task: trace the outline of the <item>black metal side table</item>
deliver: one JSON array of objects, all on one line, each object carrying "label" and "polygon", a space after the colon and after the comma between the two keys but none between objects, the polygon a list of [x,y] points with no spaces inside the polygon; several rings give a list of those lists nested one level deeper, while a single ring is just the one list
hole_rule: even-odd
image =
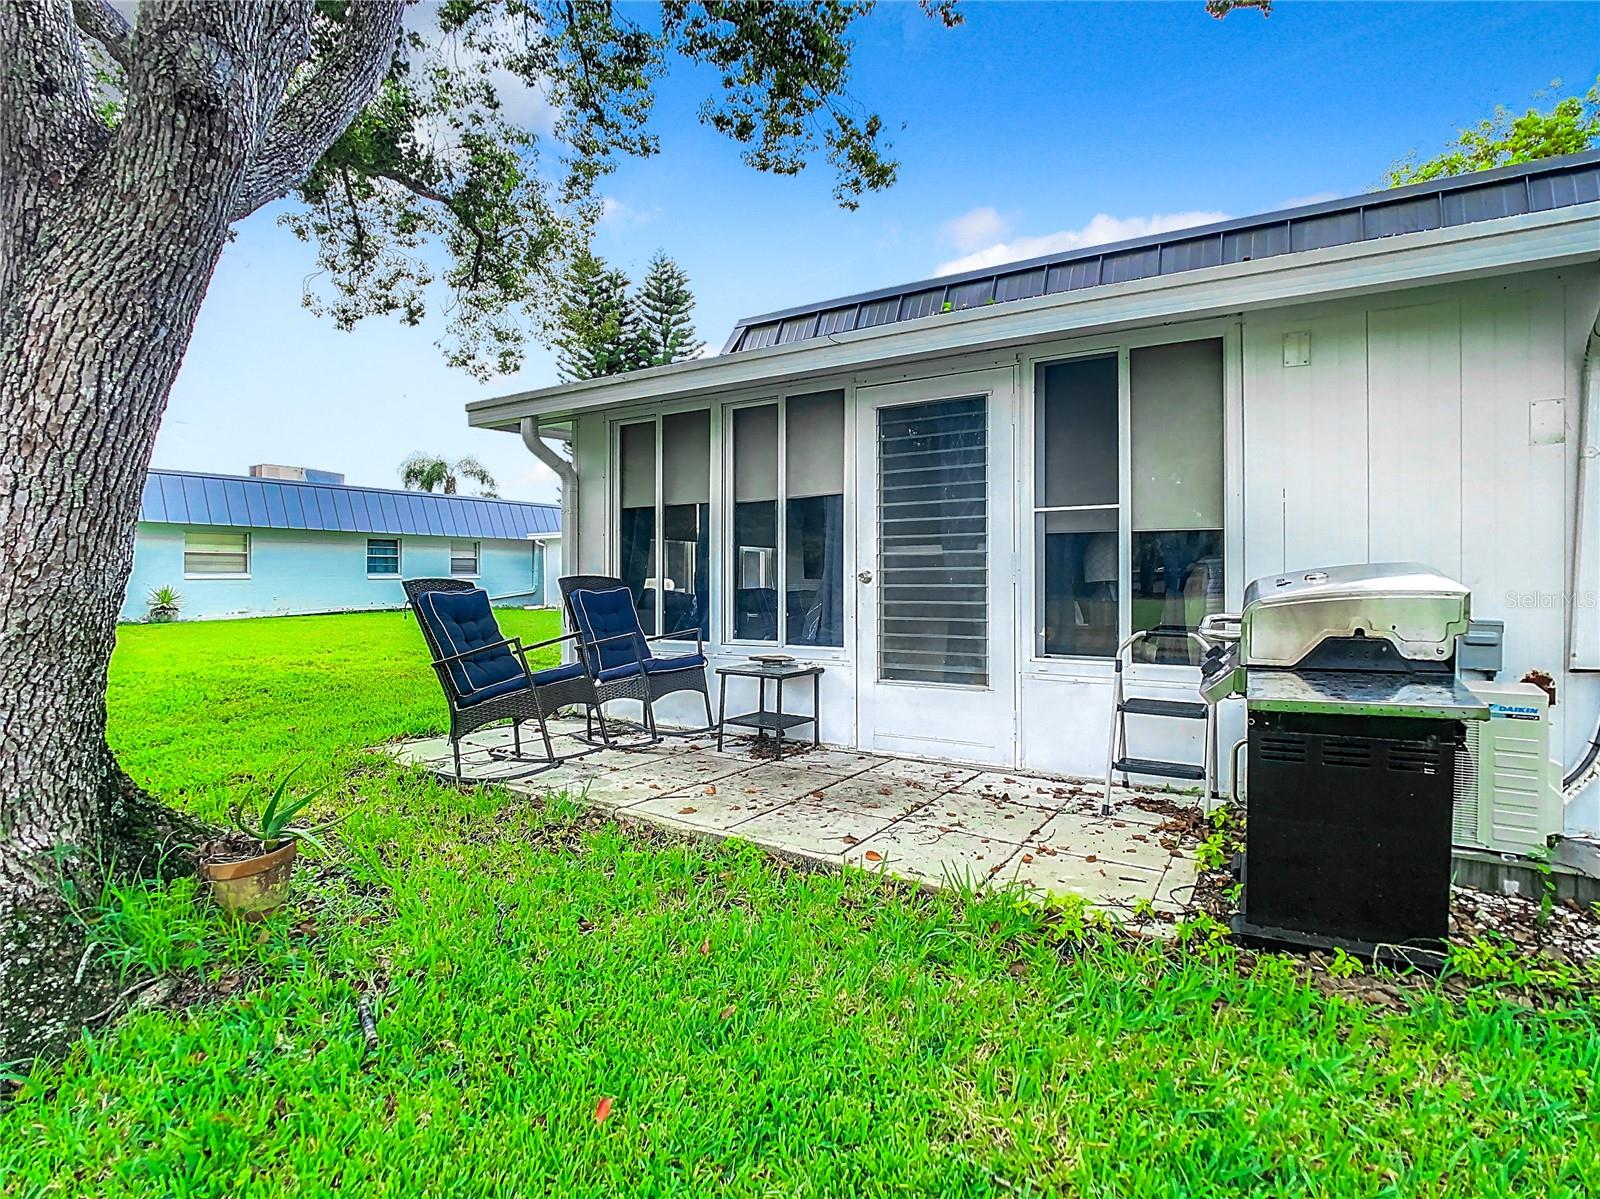
[{"label": "black metal side table", "polygon": [[[717,749],[722,751],[726,726],[754,728],[762,738],[770,732],[775,737],[777,754],[781,758],[785,731],[809,723],[813,726],[813,746],[820,745],[820,677],[824,670],[823,666],[799,662],[769,663],[751,661],[715,668],[719,677],[718,732]],[[727,682],[730,675],[758,679],[759,702],[757,711],[731,716],[725,715]],[[784,687],[785,681],[811,677],[813,684],[813,705],[811,715],[784,713]],[[776,683],[775,710],[767,710],[766,687],[768,680]]]}]

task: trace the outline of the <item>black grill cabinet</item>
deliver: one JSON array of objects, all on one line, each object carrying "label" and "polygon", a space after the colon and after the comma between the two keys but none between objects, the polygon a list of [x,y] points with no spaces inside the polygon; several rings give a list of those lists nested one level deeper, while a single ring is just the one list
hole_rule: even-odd
[{"label": "black grill cabinet", "polygon": [[1463,724],[1454,720],[1375,715],[1342,715],[1288,711],[1251,711],[1248,730],[1248,810],[1242,910],[1236,929],[1249,939],[1307,947],[1341,946],[1358,953],[1413,960],[1406,950],[1439,951],[1448,932],[1452,807],[1456,750],[1465,738]]}]

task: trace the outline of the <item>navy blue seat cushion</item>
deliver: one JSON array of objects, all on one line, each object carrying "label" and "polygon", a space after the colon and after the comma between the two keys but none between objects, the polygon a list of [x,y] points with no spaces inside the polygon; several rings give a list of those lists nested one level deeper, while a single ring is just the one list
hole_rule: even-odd
[{"label": "navy blue seat cushion", "polygon": [[598,678],[614,678],[630,672],[636,672],[649,653],[631,591],[624,586],[602,590],[576,590],[571,595],[572,609],[590,666]]},{"label": "navy blue seat cushion", "polygon": [[[643,663],[645,674],[660,674],[689,669],[704,669],[707,660],[700,654],[689,654],[671,657],[649,657]],[[624,665],[601,671],[598,677],[599,681],[606,682],[638,672],[638,663],[629,663]]]},{"label": "navy blue seat cushion", "polygon": [[528,677],[519,659],[507,645],[494,645],[503,639],[492,612],[486,591],[476,589],[468,591],[426,591],[415,601],[419,619],[425,621],[444,659],[482,649],[448,664],[446,668],[461,706],[469,706],[528,687]]},{"label": "navy blue seat cushion", "polygon": [[540,670],[534,673],[533,682],[536,687],[542,687],[564,682],[584,676],[584,669],[582,665],[577,663],[564,665]]}]

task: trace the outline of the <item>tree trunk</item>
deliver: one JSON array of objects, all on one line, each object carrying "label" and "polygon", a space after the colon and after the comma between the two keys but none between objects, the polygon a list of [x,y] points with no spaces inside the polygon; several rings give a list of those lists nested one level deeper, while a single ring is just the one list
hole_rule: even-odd
[{"label": "tree trunk", "polygon": [[115,981],[90,950],[74,912],[115,872],[151,869],[170,843],[196,827],[146,799],[118,768],[106,742],[106,682],[118,614],[131,566],[138,508],[159,421],[232,220],[280,193],[297,177],[292,150],[299,149],[301,175],[373,93],[392,55],[401,0],[352,7],[346,56],[297,92],[299,108],[283,102],[287,82],[309,51],[309,0],[146,3],[128,47],[127,112],[114,133],[95,122],[68,0],[4,0],[0,14],[0,347],[0,1063],[59,1052],[113,993]]}]

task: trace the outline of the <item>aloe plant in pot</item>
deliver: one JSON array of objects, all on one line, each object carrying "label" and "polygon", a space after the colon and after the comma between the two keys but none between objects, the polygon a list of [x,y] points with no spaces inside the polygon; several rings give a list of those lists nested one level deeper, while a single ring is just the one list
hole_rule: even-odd
[{"label": "aloe plant in pot", "polygon": [[173,587],[164,585],[150,590],[148,597],[148,620],[153,623],[163,623],[175,620],[181,607],[182,597]]},{"label": "aloe plant in pot", "polygon": [[297,766],[282,778],[256,815],[246,818],[235,804],[232,815],[235,832],[211,840],[200,848],[201,873],[210,883],[214,900],[231,916],[251,921],[265,917],[285,903],[299,844],[303,843],[327,853],[318,835],[337,823],[337,819],[314,827],[296,822],[299,815],[329,787],[325,785],[295,797],[288,796],[288,784],[301,767]]}]

